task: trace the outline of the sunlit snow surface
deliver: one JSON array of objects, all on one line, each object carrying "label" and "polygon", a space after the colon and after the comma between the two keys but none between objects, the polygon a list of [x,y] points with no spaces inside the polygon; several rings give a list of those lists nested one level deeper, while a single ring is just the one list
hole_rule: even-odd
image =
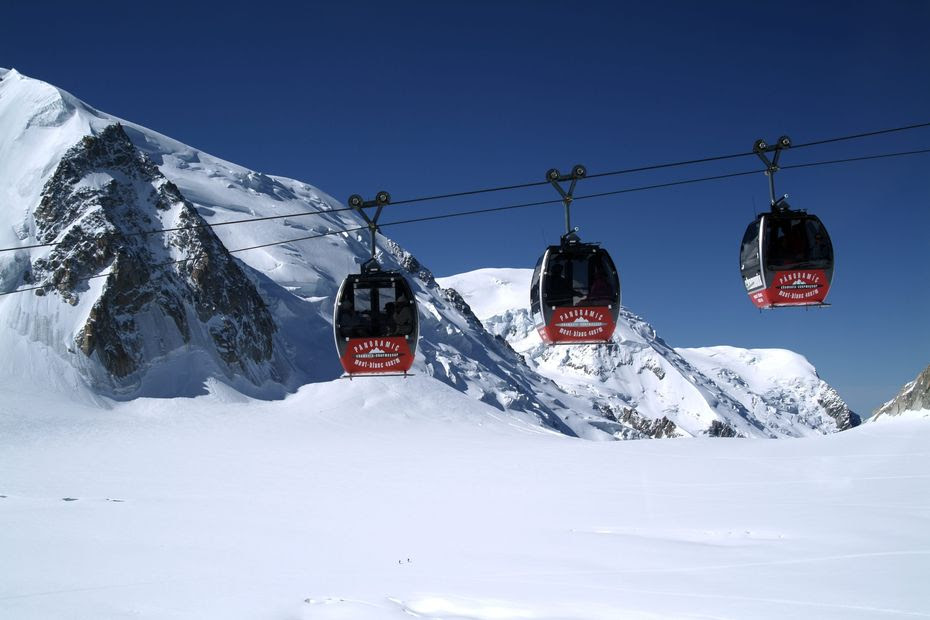
[{"label": "sunlit snow surface", "polygon": [[251,401],[220,386],[212,395],[193,399],[142,399],[107,409],[78,405],[39,391],[4,383],[0,421],[0,617],[20,619],[76,618],[233,619],[431,618],[454,619],[757,618],[844,618],[927,617],[930,613],[930,535],[930,424],[925,420],[894,420],[828,436],[783,440],[696,439],[691,441],[593,442],[569,438],[510,418],[445,386],[419,399],[426,377],[405,380],[373,379],[353,382],[351,393],[339,382],[310,385],[282,401]]}]

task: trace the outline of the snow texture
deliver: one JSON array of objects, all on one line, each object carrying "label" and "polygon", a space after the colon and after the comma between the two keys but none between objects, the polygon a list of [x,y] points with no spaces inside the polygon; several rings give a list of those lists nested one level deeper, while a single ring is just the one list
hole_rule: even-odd
[{"label": "snow texture", "polygon": [[930,524],[930,423],[897,419],[836,434],[789,440],[715,439],[657,442],[589,442],[570,438],[512,418],[424,375],[405,380],[357,380],[348,394],[337,382],[306,385],[282,401],[254,401],[218,383],[211,395],[192,399],[137,399],[103,408],[83,405],[21,385],[1,384],[0,434],[0,617],[21,620],[126,618],[192,620],[428,618],[445,620],[726,618],[847,620],[930,616],[928,528]]}]

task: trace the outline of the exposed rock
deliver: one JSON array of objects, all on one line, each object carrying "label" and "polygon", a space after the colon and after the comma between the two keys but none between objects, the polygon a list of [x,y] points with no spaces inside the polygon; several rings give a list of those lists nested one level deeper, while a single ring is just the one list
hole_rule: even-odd
[{"label": "exposed rock", "polygon": [[[240,374],[256,384],[269,378],[267,372],[256,372],[255,365],[272,360],[275,324],[255,286],[193,207],[148,157],[136,149],[120,125],[110,125],[95,136],[86,136],[65,154],[46,186],[34,215],[35,235],[42,242],[56,244],[46,257],[33,262],[31,277],[41,288],[35,293],[42,296],[56,291],[66,303],[77,306],[83,294],[91,294],[90,282],[99,277],[105,281],[75,339],[77,347],[86,357],[96,359],[115,381],[116,389],[131,389],[150,362],[194,341],[213,350],[228,373]],[[152,234],[153,230],[179,227],[184,230]]]},{"label": "exposed rock", "polygon": [[874,412],[872,420],[877,419],[881,416],[896,416],[908,411],[930,410],[930,366],[928,366],[912,381],[906,384],[898,394],[891,400],[885,403]]},{"label": "exposed rock", "polygon": [[626,408],[619,417],[618,421],[631,427],[639,431],[649,438],[667,438],[680,436],[676,425],[670,420],[664,416],[658,419],[650,419],[639,416],[633,408]]},{"label": "exposed rock", "polygon": [[705,435],[712,437],[719,437],[728,438],[743,437],[743,435],[739,433],[729,425],[717,420],[713,420]]},{"label": "exposed rock", "polygon": [[823,407],[827,414],[836,420],[837,430],[842,431],[861,425],[861,417],[857,414],[849,409],[847,405],[833,388],[826,388],[822,394],[817,398],[817,402]]}]

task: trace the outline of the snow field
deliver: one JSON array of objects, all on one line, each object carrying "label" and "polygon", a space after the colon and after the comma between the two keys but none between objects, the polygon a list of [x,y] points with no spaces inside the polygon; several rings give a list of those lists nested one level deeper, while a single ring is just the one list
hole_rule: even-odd
[{"label": "snow field", "polygon": [[930,424],[901,420],[822,437],[778,441],[702,439],[687,441],[592,442],[568,438],[495,410],[442,386],[428,401],[417,398],[428,377],[366,380],[308,385],[283,401],[252,401],[218,384],[207,397],[110,403],[110,409],[73,404],[60,397],[5,384],[0,416],[0,588],[0,618],[441,618],[445,619],[730,618],[866,618],[930,616],[930,599],[920,575],[930,574],[930,450]]}]

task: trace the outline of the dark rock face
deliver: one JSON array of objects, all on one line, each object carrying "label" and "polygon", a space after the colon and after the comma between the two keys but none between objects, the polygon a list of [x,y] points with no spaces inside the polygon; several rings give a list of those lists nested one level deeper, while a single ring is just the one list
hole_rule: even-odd
[{"label": "dark rock face", "polygon": [[405,271],[421,280],[425,286],[430,287],[436,286],[435,278],[431,271],[425,267],[409,252],[405,250],[393,240],[385,239],[386,243],[391,253]]},{"label": "dark rock face", "polygon": [[826,394],[820,397],[817,401],[836,422],[838,432],[849,429],[861,425],[861,417],[850,409],[835,390],[830,389]]},{"label": "dark rock face", "polygon": [[925,409],[930,410],[930,365],[912,381],[904,386],[897,396],[874,411],[873,419],[883,415],[892,416],[899,415],[907,411],[919,411]]},{"label": "dark rock face", "polygon": [[641,415],[632,407],[600,403],[594,403],[594,409],[603,415],[609,424],[599,423],[599,427],[619,438],[628,439],[654,439],[680,437],[681,433],[676,424],[665,416],[654,420]]},{"label": "dark rock face", "polygon": [[618,418],[619,422],[630,426],[639,431],[649,438],[665,438],[677,436],[677,426],[665,416],[659,419],[652,419],[644,418],[631,408],[625,408]]},{"label": "dark rock face", "polygon": [[742,437],[742,435],[736,431],[729,425],[716,420],[714,420],[706,431],[706,435],[712,437],[722,437],[727,438]]},{"label": "dark rock face", "polygon": [[[98,277],[105,281],[75,341],[78,349],[106,369],[116,389],[131,389],[151,362],[189,344],[211,350],[228,374],[243,375],[255,384],[267,378],[256,366],[272,359],[275,324],[255,286],[192,206],[146,155],[136,149],[120,125],[111,125],[96,136],[87,136],[65,154],[46,186],[34,215],[35,237],[42,243],[58,242],[46,258],[35,261],[29,278],[40,287],[38,296],[57,292],[66,303],[77,306]],[[148,231],[180,227],[186,230],[152,234]]]}]

